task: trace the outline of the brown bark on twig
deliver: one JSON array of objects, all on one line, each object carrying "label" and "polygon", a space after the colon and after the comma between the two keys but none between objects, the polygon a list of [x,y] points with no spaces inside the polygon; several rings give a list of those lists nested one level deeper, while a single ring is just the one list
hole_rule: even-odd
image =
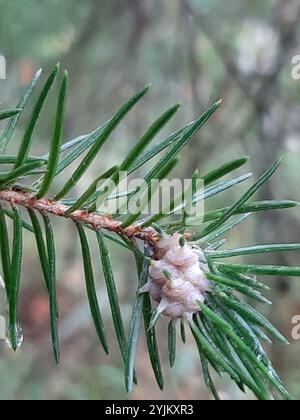
[{"label": "brown bark on twig", "polygon": [[95,230],[104,229],[117,234],[126,236],[128,238],[135,238],[143,240],[150,244],[154,245],[158,238],[155,230],[151,228],[147,228],[143,229],[139,226],[133,225],[123,229],[120,221],[113,220],[110,216],[106,216],[95,213],[90,213],[84,210],[78,210],[69,215],[68,214],[69,207],[65,205],[55,201],[47,199],[37,199],[33,196],[31,194],[19,191],[10,190],[8,191],[0,191],[0,201],[4,201],[10,204],[32,209],[44,214],[51,214],[60,217],[72,220],[73,222],[88,225]]}]

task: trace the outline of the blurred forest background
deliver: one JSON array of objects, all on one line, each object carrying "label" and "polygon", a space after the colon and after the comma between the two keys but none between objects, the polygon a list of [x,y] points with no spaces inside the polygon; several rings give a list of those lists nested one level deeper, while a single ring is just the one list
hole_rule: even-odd
[{"label": "blurred forest background", "polygon": [[[285,164],[263,191],[260,198],[300,200],[299,184],[300,130],[300,81],[293,80],[291,73],[293,56],[300,53],[300,0],[294,0],[72,0],[0,0],[0,53],[7,59],[7,80],[0,82],[1,108],[7,108],[15,105],[24,87],[39,67],[50,68],[59,60],[69,71],[71,78],[71,93],[68,106],[66,140],[92,130],[108,119],[129,96],[148,82],[153,82],[151,93],[126,119],[85,180],[85,187],[98,174],[118,160],[157,116],[179,100],[185,105],[169,127],[170,132],[192,120],[217,99],[224,98],[222,108],[202,130],[185,151],[178,175],[188,178],[197,166],[202,173],[227,160],[246,154],[251,156],[248,169],[257,175],[283,153],[287,153]],[[23,278],[21,308],[25,342],[16,356],[8,349],[4,342],[0,342],[0,399],[183,399],[206,399],[210,396],[203,383],[198,355],[192,342],[180,347],[176,364],[172,372],[168,369],[166,351],[166,323],[160,322],[161,349],[166,379],[165,392],[160,392],[155,385],[144,342],[140,342],[137,366],[139,385],[130,397],[124,391],[123,367],[114,336],[106,296],[101,300],[110,339],[111,356],[107,358],[99,347],[89,313],[82,271],[79,243],[73,225],[56,220],[59,263],[59,299],[62,316],[61,326],[62,364],[57,368],[52,359],[48,318],[48,303],[38,262],[33,251],[35,244],[30,234],[26,239],[26,261]],[[269,350],[273,361],[291,392],[300,400],[300,343],[291,339],[292,317],[300,312],[300,286],[296,279],[271,279],[273,306],[262,310],[292,342],[289,348],[275,344]],[[277,242],[300,242],[300,213],[297,209],[259,215],[232,234],[229,245]],[[136,286],[136,273],[127,254],[112,246],[111,250],[124,318],[128,323],[131,313],[131,305]],[[49,106],[40,123],[35,144],[37,152],[46,152],[51,137],[54,106]],[[262,262],[300,265],[299,253],[262,258]],[[252,398],[241,394],[225,380],[217,380],[224,399]],[[223,206],[236,197],[239,190],[224,193],[212,206]],[[15,141],[17,145],[27,120],[23,117]],[[95,248],[94,261],[100,260]],[[99,278],[100,287],[104,289],[103,279]]]}]

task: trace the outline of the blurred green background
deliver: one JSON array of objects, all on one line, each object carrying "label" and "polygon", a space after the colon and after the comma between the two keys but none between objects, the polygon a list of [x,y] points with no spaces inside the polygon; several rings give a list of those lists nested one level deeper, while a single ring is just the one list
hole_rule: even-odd
[{"label": "blurred green background", "polygon": [[[300,130],[300,80],[294,80],[291,75],[293,55],[300,54],[300,0],[138,0],[9,0],[0,0],[0,53],[7,59],[7,81],[0,80],[1,108],[14,106],[24,87],[39,67],[49,70],[58,60],[68,69],[72,80],[65,136],[66,140],[92,130],[108,119],[128,97],[148,82],[153,82],[152,90],[145,100],[135,108],[115,133],[84,181],[77,189],[77,193],[94,179],[95,175],[117,162],[156,117],[168,107],[181,100],[183,109],[169,126],[170,132],[192,120],[217,99],[223,98],[222,108],[202,130],[184,152],[178,175],[188,178],[197,167],[202,173],[232,158],[247,154],[251,156],[247,169],[258,175],[282,153],[288,154],[284,166],[261,193],[260,198],[300,200],[299,184]],[[153,378],[144,341],[140,342],[137,366],[139,385],[130,397],[125,394],[121,359],[116,345],[100,265],[98,269],[102,306],[110,342],[111,354],[108,359],[99,347],[87,306],[79,245],[73,225],[55,220],[59,262],[59,299],[62,317],[61,321],[62,363],[57,368],[52,359],[49,333],[48,304],[38,261],[33,251],[35,244],[30,234],[26,238],[26,258],[23,277],[21,311],[25,340],[21,350],[15,355],[0,341],[0,399],[196,399],[211,398],[203,383],[198,356],[192,340],[179,348],[176,366],[171,373],[167,366],[166,343],[166,323],[162,321],[159,328],[160,344],[166,379],[165,391],[158,390]],[[291,339],[292,317],[300,312],[300,292],[299,279],[268,279],[272,287],[269,297],[275,302],[271,308],[260,308],[291,341],[290,348],[275,344],[269,348],[271,357],[290,391],[300,399],[299,342]],[[231,234],[229,245],[277,242],[299,242],[300,213],[297,209],[260,215]],[[111,250],[124,318],[128,325],[136,283],[136,274],[129,256],[112,245]],[[40,123],[35,144],[37,153],[46,151],[51,137],[55,94]],[[269,264],[300,265],[299,253],[263,257],[261,261]],[[242,395],[225,379],[216,381],[224,399],[249,399],[252,395]],[[235,190],[222,195],[211,204],[222,207],[235,198],[239,191]],[[20,123],[14,142],[16,147],[26,124],[26,115]],[[97,268],[99,257],[94,248],[94,260]]]}]

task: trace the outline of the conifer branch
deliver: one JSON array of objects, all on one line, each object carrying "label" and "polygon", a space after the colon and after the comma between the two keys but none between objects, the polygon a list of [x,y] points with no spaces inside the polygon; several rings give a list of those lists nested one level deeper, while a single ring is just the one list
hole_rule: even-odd
[{"label": "conifer branch", "polygon": [[[193,122],[171,134],[155,145],[150,145],[154,138],[176,113],[180,105],[173,106],[159,116],[118,164],[95,178],[94,182],[79,197],[66,198],[86,173],[117,126],[149,90],[148,86],[129,99],[112,118],[90,133],[63,143],[65,109],[67,101],[68,75],[64,75],[59,92],[52,139],[48,153],[42,156],[30,156],[34,141],[34,133],[48,96],[60,73],[57,65],[43,85],[16,155],[4,154],[9,146],[19,119],[41,77],[41,70],[37,73],[16,107],[8,111],[0,111],[0,120],[8,119],[8,123],[0,139],[0,253],[9,314],[8,341],[15,352],[23,342],[19,305],[24,249],[23,229],[34,235],[39,259],[49,299],[50,325],[54,358],[59,364],[60,356],[59,333],[59,312],[56,282],[57,253],[51,215],[74,222],[78,233],[91,316],[104,351],[108,353],[109,347],[94,274],[94,262],[85,228],[93,229],[98,246],[115,331],[124,365],[126,387],[130,392],[138,381],[135,362],[142,324],[145,332],[149,357],[155,378],[160,389],[164,387],[164,381],[155,326],[162,314],[170,318],[167,336],[170,367],[176,363],[177,322],[179,319],[182,341],[186,343],[187,323],[198,349],[205,382],[215,398],[219,399],[211,369],[221,376],[226,372],[242,391],[250,389],[258,399],[273,399],[273,388],[284,400],[292,398],[283,385],[260,341],[270,342],[269,334],[285,345],[287,341],[267,319],[239,296],[242,295],[253,301],[269,304],[269,300],[263,294],[270,289],[257,279],[258,275],[300,276],[300,267],[224,263],[224,259],[252,255],[268,255],[274,252],[291,252],[300,250],[300,244],[262,244],[231,249],[223,249],[227,240],[223,238],[257,212],[274,211],[296,207],[300,203],[290,200],[250,201],[280,166],[282,159],[278,160],[257,179],[231,206],[214,209],[200,217],[189,217],[188,208],[249,180],[253,174],[248,173],[228,179],[222,179],[247,163],[249,157],[238,157],[203,175],[195,171],[188,191],[192,196],[185,200],[181,194],[171,199],[169,205],[147,218],[143,218],[142,209],[131,213],[130,201],[134,197],[144,205],[145,197],[150,203],[153,192],[150,187],[153,180],[163,181],[179,162],[180,152],[218,109],[221,102],[216,102]],[[107,238],[130,251],[136,259],[138,281],[128,334],[123,319],[109,251],[106,243]],[[122,173],[132,174],[163,152],[164,154],[144,177],[145,189],[124,192],[126,205],[122,204],[115,214],[97,212],[97,205],[107,203],[122,180]],[[64,178],[64,171],[80,159],[71,178]],[[57,177],[64,185],[49,199],[49,191],[55,190]],[[27,209],[31,224],[23,218],[22,208]],[[203,178],[204,188],[198,189],[196,180]],[[144,251],[140,250],[136,240],[144,241]],[[12,234],[6,218],[12,219]]]}]

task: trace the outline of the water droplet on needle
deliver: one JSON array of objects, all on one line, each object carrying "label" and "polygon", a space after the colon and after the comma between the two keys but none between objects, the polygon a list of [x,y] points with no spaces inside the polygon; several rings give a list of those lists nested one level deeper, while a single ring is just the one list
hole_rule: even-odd
[{"label": "water droplet on needle", "polygon": [[24,339],[23,331],[21,327],[19,325],[15,327],[16,329],[16,343],[13,343],[12,341],[10,329],[9,327],[8,329],[6,341],[7,345],[11,348],[14,349],[15,346],[17,348],[14,350],[17,350],[22,346]]}]

